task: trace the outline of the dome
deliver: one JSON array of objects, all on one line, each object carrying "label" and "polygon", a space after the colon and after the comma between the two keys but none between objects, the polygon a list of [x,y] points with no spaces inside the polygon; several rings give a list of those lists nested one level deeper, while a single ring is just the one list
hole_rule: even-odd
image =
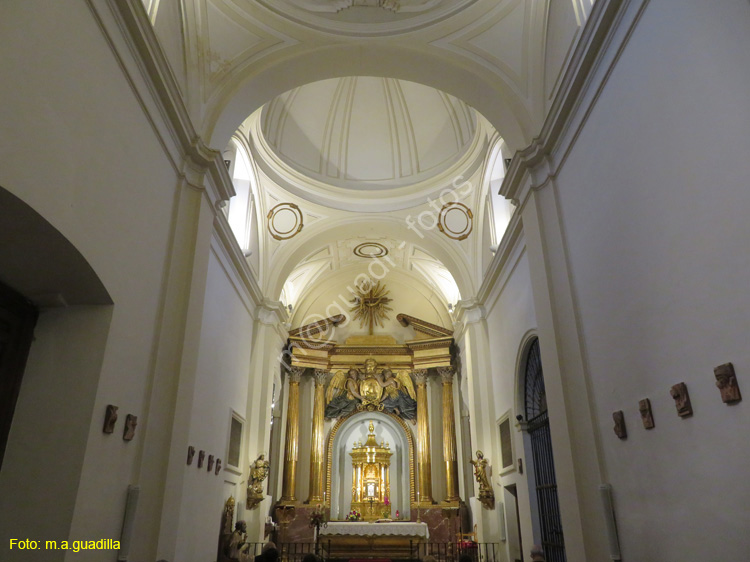
[{"label": "dome", "polygon": [[474,144],[477,122],[474,111],[458,99],[433,88],[397,79],[372,77],[346,77],[310,83],[276,97],[263,108],[260,125],[262,135],[267,146],[285,166],[304,176],[325,184],[348,190],[385,190],[414,185],[444,173],[461,161]]}]

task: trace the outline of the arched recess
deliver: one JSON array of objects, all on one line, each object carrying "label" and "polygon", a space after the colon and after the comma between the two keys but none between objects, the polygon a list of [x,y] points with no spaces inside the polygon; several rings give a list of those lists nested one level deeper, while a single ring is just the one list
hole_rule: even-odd
[{"label": "arched recess", "polygon": [[316,250],[344,237],[350,232],[352,236],[377,235],[387,229],[391,236],[422,246],[443,264],[453,276],[463,299],[475,294],[475,287],[470,270],[458,245],[440,235],[437,230],[416,232],[408,227],[403,218],[392,216],[369,217],[365,215],[341,220],[321,221],[311,226],[306,236],[299,236],[287,242],[274,257],[275,266],[269,268],[270,274],[266,292],[276,298],[281,294],[285,281],[296,266],[305,258]]},{"label": "arched recess", "polygon": [[[391,429],[393,435],[399,436],[401,450],[409,453],[401,456],[399,460],[401,473],[401,484],[406,478],[406,486],[399,489],[398,495],[393,494],[394,489],[393,485],[394,481],[393,472],[394,465],[392,460],[391,486],[392,496],[391,501],[394,509],[400,510],[403,518],[409,520],[411,504],[415,502],[415,466],[414,439],[411,431],[404,420],[395,415],[384,412],[374,412],[364,411],[351,414],[341,418],[333,425],[328,436],[326,454],[326,505],[331,508],[331,518],[342,518],[346,513],[341,512],[343,505],[350,505],[351,498],[340,498],[339,494],[332,487],[332,475],[336,468],[338,474],[351,475],[340,468],[342,460],[333,456],[339,445],[361,423],[371,420],[384,424]],[[376,427],[376,436],[378,431]]]},{"label": "arched recess", "polygon": [[54,227],[30,206],[8,191],[0,187],[0,280],[20,293],[40,307],[53,307],[88,304],[99,305],[113,303],[111,297],[96,273],[80,252]]},{"label": "arched recess", "polygon": [[521,412],[524,448],[527,465],[534,542],[542,545],[548,562],[566,562],[566,557],[556,480],[554,461],[539,340],[536,334],[530,334],[523,342],[518,374],[519,407],[517,411]]},{"label": "arched recess", "polygon": [[[29,205],[5,189],[0,188],[0,280],[35,304],[40,311],[14,410],[0,477],[0,497],[4,497],[4,517],[0,516],[0,524],[5,529],[21,530],[39,525],[38,505],[49,504],[49,490],[39,482],[54,482],[57,490],[76,491],[81,481],[81,468],[88,443],[96,400],[113,311],[113,301],[99,277],[77,248],[59,231]],[[67,536],[76,506],[77,493],[62,493],[55,496],[54,516],[41,524],[48,536]]]},{"label": "arched recess", "polygon": [[249,67],[238,69],[236,78],[227,82],[223,88],[213,93],[209,101],[203,128],[207,145],[225,146],[234,132],[248,115],[278,95],[310,82],[346,76],[371,76],[396,78],[430,86],[457,97],[481,113],[502,135],[508,145],[514,149],[523,148],[531,142],[533,123],[522,97],[500,76],[492,73],[461,56],[435,48],[425,53],[403,45],[386,45],[381,42],[355,43],[347,42],[315,49],[305,45],[291,54],[289,49],[284,50],[285,58],[264,68],[255,74],[249,75]]}]

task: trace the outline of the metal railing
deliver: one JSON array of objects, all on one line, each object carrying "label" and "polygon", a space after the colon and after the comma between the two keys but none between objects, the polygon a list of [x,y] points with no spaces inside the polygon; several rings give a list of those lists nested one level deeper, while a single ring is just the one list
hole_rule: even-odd
[{"label": "metal railing", "polygon": [[[499,543],[457,543],[453,542],[445,543],[430,542],[426,543],[412,541],[409,550],[402,558],[393,559],[393,562],[414,562],[422,560],[428,555],[432,556],[439,562],[457,562],[462,555],[467,555],[472,562],[500,562],[502,548]],[[317,554],[323,562],[329,562],[339,560],[349,560],[349,556],[337,556],[336,548],[329,541],[321,540],[317,546],[315,542],[301,542],[277,543],[277,549],[280,554],[280,562],[301,562],[304,557],[309,554]],[[249,554],[254,557],[260,554],[265,543],[250,543]],[[363,552],[361,558],[368,558],[368,553]]]}]

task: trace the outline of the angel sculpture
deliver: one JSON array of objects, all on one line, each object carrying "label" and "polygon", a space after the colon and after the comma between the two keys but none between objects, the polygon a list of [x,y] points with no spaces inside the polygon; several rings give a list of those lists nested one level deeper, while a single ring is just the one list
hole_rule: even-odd
[{"label": "angel sculpture", "polygon": [[359,374],[357,370],[353,368],[347,372],[341,371],[337,371],[332,378],[326,392],[326,399],[325,418],[337,418],[353,413],[362,397],[359,393]]},{"label": "angel sculpture", "polygon": [[381,383],[384,391],[385,397],[381,402],[384,407],[384,411],[395,414],[416,424],[417,410],[416,394],[413,383],[408,373],[404,372],[397,372],[395,375],[391,370],[386,368],[381,373],[382,379]]}]

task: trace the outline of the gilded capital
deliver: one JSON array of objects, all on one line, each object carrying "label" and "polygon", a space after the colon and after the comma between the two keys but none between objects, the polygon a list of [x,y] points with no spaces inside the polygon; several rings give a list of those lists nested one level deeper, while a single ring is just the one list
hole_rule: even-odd
[{"label": "gilded capital", "polygon": [[289,383],[299,383],[302,376],[305,370],[305,367],[291,366],[288,372],[289,376]]},{"label": "gilded capital", "polygon": [[415,380],[418,386],[425,385],[427,384],[427,375],[428,371],[425,369],[414,369],[413,373]]},{"label": "gilded capital", "polygon": [[455,374],[455,369],[451,366],[446,367],[437,367],[437,371],[441,378],[443,383],[453,383],[453,378]]},{"label": "gilded capital", "polygon": [[324,386],[329,373],[329,371],[321,369],[315,369],[312,375],[315,381],[316,386]]}]

